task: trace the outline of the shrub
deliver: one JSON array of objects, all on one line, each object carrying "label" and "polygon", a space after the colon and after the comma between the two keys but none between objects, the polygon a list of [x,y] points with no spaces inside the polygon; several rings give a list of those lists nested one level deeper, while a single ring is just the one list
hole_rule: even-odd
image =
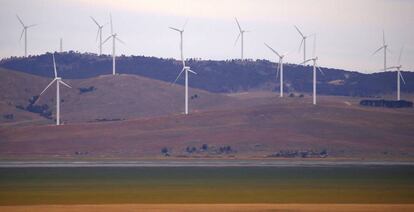
[{"label": "shrub", "polygon": [[13,120],[14,118],[14,114],[5,114],[4,113],[3,118],[10,120]]},{"label": "shrub", "polygon": [[95,90],[97,89],[93,86],[89,86],[91,87],[82,88],[82,87],[77,89],[79,89],[79,94],[81,94],[94,91]]}]

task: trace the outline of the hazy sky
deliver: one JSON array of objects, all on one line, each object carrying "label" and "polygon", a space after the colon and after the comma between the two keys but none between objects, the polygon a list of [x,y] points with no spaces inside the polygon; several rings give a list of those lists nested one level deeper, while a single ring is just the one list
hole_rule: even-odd
[{"label": "hazy sky", "polygon": [[[264,46],[264,41],[278,51],[290,53],[286,59],[290,63],[300,63],[303,56],[298,51],[301,38],[292,25],[296,25],[306,34],[317,34],[316,54],[320,59],[320,66],[355,70],[369,73],[380,71],[383,61],[382,52],[372,57],[372,53],[382,45],[382,30],[384,29],[391,52],[387,60],[390,65],[397,63],[400,48],[405,45],[402,61],[405,70],[414,70],[414,1],[408,0],[301,0],[143,0],[0,0],[0,58],[24,55],[24,42],[19,40],[22,28],[16,17],[17,13],[27,25],[40,24],[28,30],[28,54],[38,54],[59,49],[59,38],[63,38],[64,50],[71,50],[83,52],[98,52],[98,44],[95,40],[97,28],[88,16],[92,16],[102,23],[107,23],[111,12],[115,31],[127,45],[117,44],[117,54],[154,56],[168,58],[179,58],[179,34],[167,27],[181,27],[188,17],[188,22],[184,36],[184,54],[186,58],[197,58],[218,60],[240,58],[240,43],[233,46],[239,31],[233,17],[238,17],[242,27],[252,31],[245,34],[245,57],[255,59],[269,59],[276,62],[276,56]],[[313,56],[313,39],[309,39],[307,55]],[[105,54],[111,54],[111,43],[109,42],[102,48]],[[103,34],[105,38],[109,35],[109,26],[105,25]]]}]

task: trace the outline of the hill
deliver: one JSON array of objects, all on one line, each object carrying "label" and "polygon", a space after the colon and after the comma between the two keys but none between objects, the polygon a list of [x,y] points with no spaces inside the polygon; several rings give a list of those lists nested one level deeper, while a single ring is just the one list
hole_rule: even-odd
[{"label": "hill", "polygon": [[[65,123],[76,122],[89,122],[100,121],[121,120],[140,117],[145,117],[160,116],[170,114],[180,114],[184,109],[184,88],[179,85],[174,85],[161,81],[133,75],[123,74],[115,76],[107,75],[85,79],[69,80],[63,79],[73,87],[72,90],[61,85],[61,118]],[[0,111],[2,115],[1,122],[22,121],[24,112],[26,119],[45,119],[55,117],[55,104],[56,88],[54,84],[45,92],[35,104],[33,104],[34,100],[52,79],[46,78],[9,70],[0,69],[0,102],[1,104]],[[218,94],[214,94],[198,89],[189,89],[189,107],[191,111],[203,110],[229,104],[233,101],[230,97]],[[34,112],[41,112],[44,118],[38,115],[27,117],[27,110]],[[13,119],[4,117],[10,114],[14,115]],[[49,119],[49,124],[53,121]]]},{"label": "hill", "polygon": [[[266,60],[247,60],[243,61],[237,60],[216,61],[191,59],[186,62],[199,74],[191,79],[191,86],[197,88],[217,93],[242,92],[259,90],[266,91],[278,90],[280,84],[275,80],[276,74],[276,64]],[[323,68],[325,75],[318,74],[318,93],[326,95],[357,96],[377,96],[385,94],[392,94],[396,92],[396,72],[383,72],[371,74],[364,74],[354,71],[341,70],[330,68]],[[122,74],[129,74],[142,76],[167,82],[172,82],[181,69],[181,62],[172,59],[138,56],[119,56],[117,60],[117,71]],[[87,53],[67,52],[55,55],[61,75],[65,78],[74,79],[90,78],[111,73],[111,57],[107,55],[99,56]],[[0,61],[0,67],[6,68],[45,77],[52,77],[52,71],[51,55],[51,53],[25,58],[12,57]],[[287,92],[312,92],[312,67],[292,64],[285,64],[285,79]],[[404,93],[414,93],[414,72],[402,72],[408,84],[402,84],[401,89]],[[179,80],[178,84],[184,84],[183,80]]]},{"label": "hill", "polygon": [[[258,158],[288,157],[292,153],[297,157],[302,158],[304,152],[309,156],[324,154],[333,159],[347,158],[351,159],[410,160],[414,159],[414,111],[410,109],[367,108],[358,105],[360,98],[338,97],[321,97],[319,106],[310,105],[310,97],[298,98],[275,98],[275,94],[264,94],[246,93],[231,96],[242,102],[246,102],[246,105],[229,109],[224,108],[196,112],[188,116],[179,114],[148,118],[141,118],[115,122],[87,123],[76,123],[59,126],[47,125],[19,127],[1,127],[0,158],[11,158],[84,159],[89,159],[186,158],[237,158],[241,159]],[[252,101],[256,105],[248,106]]]}]

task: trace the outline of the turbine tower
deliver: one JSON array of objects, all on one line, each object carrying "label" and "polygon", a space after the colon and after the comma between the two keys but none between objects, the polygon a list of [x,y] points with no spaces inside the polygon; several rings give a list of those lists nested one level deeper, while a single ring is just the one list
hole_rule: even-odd
[{"label": "turbine tower", "polygon": [[299,29],[295,24],[294,28],[295,27],[297,31],[300,35],[302,37],[301,42],[299,48],[299,52],[302,46],[303,43],[303,61],[307,61],[306,58],[306,39],[309,38],[309,37],[314,35],[315,34],[309,35],[304,35]]},{"label": "turbine tower", "polygon": [[400,64],[403,48],[401,48],[397,66],[388,67],[387,70],[396,70],[397,72],[397,100],[399,101],[401,100],[400,93],[400,79],[402,80],[405,85],[406,83],[404,79],[402,74],[401,73],[401,69],[402,67],[401,62]]},{"label": "turbine tower", "polygon": [[389,52],[388,47],[387,43],[386,45],[385,37],[385,33],[383,30],[383,42],[382,46],[373,53],[374,56],[377,52],[378,52],[383,49],[384,51],[384,69],[382,70],[386,71],[387,69],[386,60],[387,62],[387,49]]},{"label": "turbine tower", "polygon": [[98,29],[96,37],[96,39],[97,41],[99,36],[99,55],[103,54],[102,53],[102,30],[104,26],[105,25],[100,25],[91,15],[90,17],[95,24],[97,25]]},{"label": "turbine tower", "polygon": [[113,30],[112,17],[110,14],[110,22],[111,30],[111,34],[102,44],[106,43],[111,37],[112,39],[113,48],[112,53],[112,66],[113,64],[112,74],[115,75],[116,73],[116,65],[115,56],[116,58],[115,51],[116,50],[115,47],[116,41],[118,41],[124,44],[124,42],[117,37],[117,33],[114,33]]},{"label": "turbine tower", "polygon": [[69,88],[73,88],[72,87],[64,82],[63,82],[61,77],[58,77],[57,72],[55,59],[54,54],[52,54],[53,58],[54,72],[54,78],[46,87],[40,94],[38,100],[37,98],[36,103],[40,98],[41,95],[55,82],[56,82],[56,125],[60,125],[60,84],[62,84],[67,87]]},{"label": "turbine tower", "polygon": [[315,56],[316,42],[316,35],[315,37],[313,53],[313,58],[306,60],[299,65],[303,65],[310,61],[313,61],[313,105],[316,105],[316,98],[317,92],[316,88],[317,78],[316,69],[317,69],[324,75],[323,71],[322,70],[318,65],[317,62],[318,58],[319,57]]},{"label": "turbine tower", "polygon": [[283,83],[283,60],[286,55],[287,55],[286,53],[282,55],[281,55],[276,51],[268,45],[265,43],[264,43],[269,49],[279,57],[278,67],[277,68],[276,79],[277,79],[279,75],[279,70],[280,72],[280,97],[283,97],[283,90],[284,92]]},{"label": "turbine tower", "polygon": [[20,38],[21,41],[22,38],[24,33],[24,39],[25,45],[24,56],[27,57],[27,30],[32,27],[36,26],[38,24],[26,25],[25,25],[21,19],[17,14],[16,16],[18,20],[21,24],[23,28]]},{"label": "turbine tower", "polygon": [[185,27],[187,23],[187,21],[186,21],[181,29],[179,29],[172,27],[168,27],[171,29],[180,33],[180,54],[183,67],[181,71],[173,83],[174,85],[184,71],[185,73],[185,114],[187,115],[189,114],[188,103],[188,74],[189,72],[194,74],[198,74],[192,70],[191,70],[189,66],[186,66],[183,54],[183,35]]},{"label": "turbine tower", "polygon": [[244,34],[245,32],[249,32],[251,31],[243,30],[241,27],[237,19],[238,18],[235,18],[239,31],[239,33],[235,41],[234,45],[236,45],[239,38],[241,37],[241,60],[245,59],[244,58]]},{"label": "turbine tower", "polygon": [[60,53],[64,52],[63,51],[63,40],[64,39],[60,38]]}]

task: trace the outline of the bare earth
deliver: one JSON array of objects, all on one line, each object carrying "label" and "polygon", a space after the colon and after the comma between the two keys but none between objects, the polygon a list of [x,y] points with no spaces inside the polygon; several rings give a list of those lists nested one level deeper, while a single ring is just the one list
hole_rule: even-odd
[{"label": "bare earth", "polygon": [[227,211],[303,211],[307,212],[334,211],[354,212],[367,211],[397,211],[401,212],[408,211],[414,211],[414,204],[109,204],[105,205],[57,205],[13,206],[0,206],[0,211],[11,212],[25,212],[29,211],[34,212],[43,212],[47,211],[62,212],[75,212],[79,211],[100,212],[111,212],[115,211],[120,212],[145,211]]}]

